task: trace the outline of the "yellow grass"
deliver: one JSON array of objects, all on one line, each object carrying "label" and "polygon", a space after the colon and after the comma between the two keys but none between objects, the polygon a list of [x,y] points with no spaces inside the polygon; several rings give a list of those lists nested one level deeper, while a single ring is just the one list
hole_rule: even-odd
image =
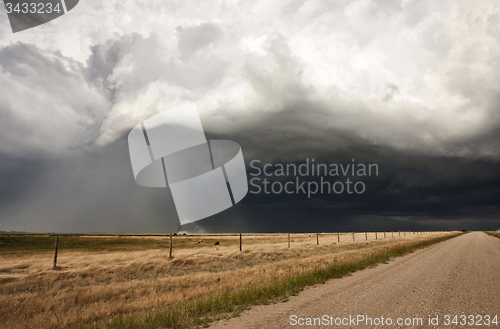
[{"label": "yellow grass", "polygon": [[[389,232],[386,239],[380,232],[376,241],[374,233],[369,233],[367,242],[364,233],[356,234],[354,243],[350,233],[341,235],[341,241],[337,244],[337,234],[320,235],[320,246],[316,245],[316,234],[292,234],[289,249],[286,235],[255,235],[243,237],[243,252],[239,252],[238,236],[198,236],[174,237],[174,259],[168,259],[168,248],[120,252],[105,252],[59,251],[58,270],[52,271],[52,253],[42,252],[23,255],[0,254],[0,323],[7,328],[43,328],[62,327],[82,322],[103,321],[120,314],[136,313],[141,314],[159,307],[164,308],[177,303],[204,297],[219,292],[243,289],[277,279],[323,267],[328,264],[349,260],[355,260],[379,250],[449,234],[443,232],[424,235],[406,235],[395,233],[394,239]],[[167,238],[151,236],[143,238],[163,240]],[[162,240],[163,247],[169,244]]]}]

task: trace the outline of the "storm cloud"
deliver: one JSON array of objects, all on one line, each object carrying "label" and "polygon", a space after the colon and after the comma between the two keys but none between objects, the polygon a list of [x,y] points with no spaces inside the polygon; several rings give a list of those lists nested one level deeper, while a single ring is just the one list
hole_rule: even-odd
[{"label": "storm cloud", "polygon": [[[312,158],[318,163],[377,163],[380,175],[364,179],[368,191],[361,195],[316,195],[310,199],[301,195],[248,194],[242,202],[227,211],[183,228],[191,232],[247,232],[425,229],[499,229],[500,160],[500,8],[492,1],[454,3],[438,1],[280,1],[179,3],[87,0],[59,19],[27,31],[11,34],[7,20],[0,20],[0,230],[87,232],[167,232],[176,230],[177,215],[168,189],[145,189],[134,183],[125,137],[133,126],[161,111],[195,101],[208,139],[231,139],[241,144],[249,175],[252,159],[267,163],[301,163]],[[0,5],[0,15],[7,15]]]}]

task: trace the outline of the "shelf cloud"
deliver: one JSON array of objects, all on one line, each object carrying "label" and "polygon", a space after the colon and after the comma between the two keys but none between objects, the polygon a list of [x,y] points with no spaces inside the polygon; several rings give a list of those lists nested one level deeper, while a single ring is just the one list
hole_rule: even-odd
[{"label": "shelf cloud", "polygon": [[464,2],[393,0],[322,1],[312,0],[264,1],[144,2],[85,0],[69,13],[40,27],[13,34],[7,20],[0,20],[0,179],[4,183],[0,195],[0,230],[49,231],[165,232],[177,220],[169,192],[146,191],[134,186],[124,138],[136,124],[158,113],[158,107],[172,108],[196,101],[207,137],[233,140],[241,144],[247,164],[255,158],[267,163],[299,163],[311,158],[325,163],[362,162],[379,164],[380,176],[370,178],[364,196],[318,196],[311,201],[297,196],[249,196],[228,212],[203,221],[197,226],[185,228],[194,231],[248,231],[305,230],[304,215],[319,229],[363,230],[368,228],[432,226],[442,228],[482,227],[497,228],[500,190],[500,8],[494,1]]}]

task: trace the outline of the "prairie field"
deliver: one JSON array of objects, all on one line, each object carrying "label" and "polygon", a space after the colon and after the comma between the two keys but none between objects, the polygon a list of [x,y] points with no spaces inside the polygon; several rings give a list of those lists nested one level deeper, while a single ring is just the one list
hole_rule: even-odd
[{"label": "prairie field", "polygon": [[227,292],[234,292],[322,268],[332,264],[356,260],[378,252],[444,236],[450,235],[457,232],[435,232],[423,234],[380,232],[369,232],[366,237],[364,233],[352,233],[319,234],[319,246],[315,234],[291,234],[289,249],[287,234],[265,234],[243,235],[242,252],[239,251],[239,235],[173,236],[173,257],[169,259],[169,237],[161,235],[135,236],[60,235],[57,268],[52,270],[55,236],[43,235],[0,235],[0,322],[4,328],[62,328],[94,323],[100,325],[118,316],[133,314],[139,316],[176,305]]}]

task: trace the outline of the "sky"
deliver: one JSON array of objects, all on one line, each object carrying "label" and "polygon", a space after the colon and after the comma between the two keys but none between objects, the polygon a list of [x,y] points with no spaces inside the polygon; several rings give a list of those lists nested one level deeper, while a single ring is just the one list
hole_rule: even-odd
[{"label": "sky", "polygon": [[[126,136],[135,125],[165,109],[195,102],[207,139],[228,139],[241,144],[249,180],[256,171],[249,164],[256,159],[262,164],[301,164],[307,161],[329,164],[369,163],[378,165],[378,175],[360,178],[367,188],[363,194],[323,194],[249,193],[238,205],[218,214],[182,228],[187,232],[320,232],[417,229],[422,230],[455,229],[500,230],[500,6],[494,1],[432,1],[392,0],[320,1],[316,0],[262,1],[175,1],[83,0],[69,13],[43,25],[13,34],[3,4],[0,10],[0,231],[54,232],[165,233],[177,230],[177,213],[169,189],[144,188],[134,182]],[[269,177],[272,181],[293,180],[297,177]],[[318,182],[321,177],[307,177],[308,182]]]}]

